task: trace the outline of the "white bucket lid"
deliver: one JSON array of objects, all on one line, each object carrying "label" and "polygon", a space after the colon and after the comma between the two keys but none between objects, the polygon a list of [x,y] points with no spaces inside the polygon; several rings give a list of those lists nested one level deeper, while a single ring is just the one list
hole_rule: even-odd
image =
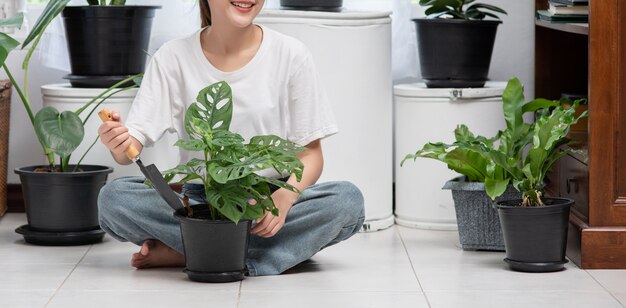
[{"label": "white bucket lid", "polygon": [[[86,98],[91,99],[105,91],[107,89],[101,88],[76,88],[72,87],[68,82],[63,84],[50,84],[41,86],[42,96],[47,97],[81,98]],[[134,98],[138,92],[138,88],[128,90],[119,92],[112,96],[111,98]]]},{"label": "white bucket lid", "polygon": [[499,82],[491,81],[486,83],[483,88],[427,88],[425,84],[423,83],[399,84],[394,86],[394,95],[396,96],[420,98],[443,98],[456,100],[457,99],[477,99],[486,98],[501,97],[507,84],[506,82]]},{"label": "white bucket lid", "polygon": [[329,12],[311,11],[287,10],[267,9],[260,12],[255,21],[262,24],[279,22],[282,23],[305,24],[311,24],[331,26],[357,26],[377,24],[383,24],[392,22],[390,16],[391,12],[387,11],[355,11]]}]

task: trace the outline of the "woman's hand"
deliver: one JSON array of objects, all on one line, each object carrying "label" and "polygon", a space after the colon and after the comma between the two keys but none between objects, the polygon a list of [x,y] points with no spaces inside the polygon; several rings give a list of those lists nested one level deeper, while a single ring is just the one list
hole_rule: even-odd
[{"label": "woman's hand", "polygon": [[98,129],[98,134],[102,143],[109,149],[116,161],[121,164],[127,164],[131,162],[126,156],[125,152],[133,143],[138,151],[142,149],[141,145],[132,138],[128,133],[128,129],[121,121],[121,117],[118,112],[114,111],[112,113],[112,121],[103,122]]},{"label": "woman's hand", "polygon": [[292,192],[286,189],[281,188],[272,194],[272,198],[279,211],[279,215],[275,216],[270,212],[266,212],[262,218],[257,219],[257,224],[251,229],[251,233],[267,238],[272,237],[284,226],[287,215],[289,211],[297,199],[299,193]]}]

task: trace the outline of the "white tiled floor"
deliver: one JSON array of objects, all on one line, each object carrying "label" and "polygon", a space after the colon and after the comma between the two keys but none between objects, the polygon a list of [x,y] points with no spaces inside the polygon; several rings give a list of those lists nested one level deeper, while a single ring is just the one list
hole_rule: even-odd
[{"label": "white tiled floor", "polygon": [[554,273],[532,274],[509,271],[503,262],[504,253],[463,251],[456,246],[458,239],[456,232],[418,230],[399,227],[372,233],[359,234],[344,243],[328,248],[285,275],[270,277],[248,277],[242,282],[223,284],[205,284],[188,281],[181,269],[135,270],[129,266],[129,256],[138,249],[132,244],[117,242],[107,236],[102,244],[72,247],[43,247],[28,245],[13,230],[25,222],[24,214],[8,214],[0,220],[0,307],[14,308],[27,307],[150,307],[221,307],[283,308],[356,307],[554,307],[626,307],[626,270],[581,270],[570,263],[565,271]]}]

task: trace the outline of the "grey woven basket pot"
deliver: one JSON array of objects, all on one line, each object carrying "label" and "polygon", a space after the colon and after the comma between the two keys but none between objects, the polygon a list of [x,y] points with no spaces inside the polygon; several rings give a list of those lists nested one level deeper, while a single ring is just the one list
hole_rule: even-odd
[{"label": "grey woven basket pot", "polygon": [[[459,237],[461,246],[463,250],[480,250],[505,251],[504,241],[497,211],[493,206],[494,201],[491,200],[486,193],[484,183],[480,182],[468,182],[464,176],[460,176],[445,183],[443,189],[447,189],[451,190],[455,206]],[[496,201],[520,198],[521,194],[510,185],[502,196],[496,198]]]}]

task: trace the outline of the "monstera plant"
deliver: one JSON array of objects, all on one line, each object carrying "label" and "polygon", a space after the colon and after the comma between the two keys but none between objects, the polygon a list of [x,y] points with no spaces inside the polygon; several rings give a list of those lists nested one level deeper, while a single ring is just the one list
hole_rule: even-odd
[{"label": "monstera plant", "polygon": [[186,163],[164,172],[166,180],[171,181],[177,176],[183,176],[177,183],[184,183],[195,180],[203,183],[211,220],[227,219],[236,223],[240,220],[249,220],[262,217],[266,210],[278,216],[278,212],[271,197],[271,185],[297,191],[292,185],[280,180],[259,175],[256,172],[272,168],[279,174],[295,174],[299,181],[302,175],[303,165],[296,155],[305,149],[303,147],[274,135],[254,136],[246,143],[243,137],[236,133],[229,131],[233,108],[231,87],[225,82],[218,82],[200,91],[196,102],[189,107],[185,116],[185,128],[190,139],[180,139],[175,145],[189,151],[201,152],[203,159],[193,159]]},{"label": "monstera plant", "polygon": [[164,172],[166,180],[170,181],[182,177],[176,181],[180,183],[202,183],[206,202],[189,207],[186,203],[187,215],[175,214],[179,218],[187,267],[185,271],[191,280],[205,282],[228,282],[244,279],[246,254],[250,227],[252,220],[262,217],[268,211],[275,215],[279,214],[272,198],[272,190],[278,187],[297,192],[296,188],[286,182],[257,174],[262,171],[270,169],[283,176],[294,174],[297,180],[301,179],[304,166],[297,156],[305,148],[274,135],[253,136],[247,143],[242,136],[229,130],[233,113],[232,91],[229,85],[223,81],[211,85],[200,91],[195,102],[187,109],[184,122],[188,139],[180,139],[176,145],[188,151],[199,152],[201,156]]}]

